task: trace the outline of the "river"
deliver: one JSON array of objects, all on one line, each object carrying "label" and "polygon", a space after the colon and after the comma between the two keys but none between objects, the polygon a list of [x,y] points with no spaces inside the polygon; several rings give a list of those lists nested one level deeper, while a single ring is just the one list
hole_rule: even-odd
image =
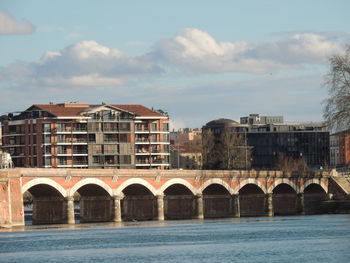
[{"label": "river", "polygon": [[124,262],[138,263],[155,262],[256,262],[350,262],[350,215],[317,215],[313,216],[299,216],[264,218],[247,218],[235,219],[166,221],[162,222],[155,221],[139,222],[63,225],[28,226],[19,228],[5,229],[0,229],[0,262],[19,262],[23,263],[54,262],[97,262],[101,263]]}]

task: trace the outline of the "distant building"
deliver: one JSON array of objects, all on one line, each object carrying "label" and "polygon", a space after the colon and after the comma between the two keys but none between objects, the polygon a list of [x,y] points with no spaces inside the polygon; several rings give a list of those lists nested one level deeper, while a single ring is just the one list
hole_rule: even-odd
[{"label": "distant building", "polygon": [[252,124],[250,125],[259,124],[270,124],[283,123],[283,116],[261,116],[258,114],[250,114],[249,116],[240,118],[240,123],[243,124]]},{"label": "distant building", "polygon": [[350,129],[343,131],[331,135],[330,138],[330,163],[332,167],[339,167],[350,166]]},{"label": "distant building", "polygon": [[201,169],[202,167],[201,137],[201,129],[194,129],[184,128],[186,129],[181,129],[177,131],[170,132],[170,139],[171,147],[170,158],[171,168],[176,169]]},{"label": "distant building", "polygon": [[308,166],[312,167],[316,166],[319,167],[329,165],[329,133],[325,125],[321,123],[299,123],[291,124],[283,123],[283,116],[260,116],[257,114],[252,114],[247,117],[242,117],[240,123],[227,119],[220,119],[212,121],[203,126],[203,131],[210,130],[215,134],[219,134],[226,129],[239,134],[246,139],[242,146],[251,147],[251,153],[250,160],[245,161],[251,165],[251,167],[257,169],[274,169],[277,167],[280,155],[292,158],[296,160],[301,159],[305,160]]},{"label": "distant building", "polygon": [[162,169],[169,169],[169,120],[167,116],[140,105],[122,105],[67,103],[59,104],[36,104],[23,111],[16,114],[9,114],[2,123],[2,133],[3,150],[11,154],[15,167],[76,168],[112,168],[116,169],[127,168]]}]

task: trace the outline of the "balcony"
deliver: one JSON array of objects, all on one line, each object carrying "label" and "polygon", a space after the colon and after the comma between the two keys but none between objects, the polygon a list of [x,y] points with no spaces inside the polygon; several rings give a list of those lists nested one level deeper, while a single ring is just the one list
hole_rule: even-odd
[{"label": "balcony", "polygon": [[150,133],[156,133],[169,134],[169,131],[168,130],[160,129],[151,129]]},{"label": "balcony", "polygon": [[76,138],[70,139],[68,138],[64,140],[58,140],[57,143],[60,144],[87,144],[88,140],[86,139],[80,138]]},{"label": "balcony", "polygon": [[23,131],[12,131],[10,130],[7,134],[3,133],[3,136],[12,136],[25,135],[25,132]]},{"label": "balcony", "polygon": [[135,138],[135,143],[138,144],[149,144],[150,142],[149,138],[144,137],[140,138],[135,137],[137,138]]},{"label": "balcony", "polygon": [[147,128],[135,128],[135,133],[150,133],[150,130]]},{"label": "balcony", "polygon": [[117,139],[105,139],[103,142],[106,144],[113,144],[111,143],[115,144],[119,143],[119,140]]},{"label": "balcony", "polygon": [[163,139],[159,139],[151,138],[150,140],[151,144],[169,144],[171,143],[167,140]]},{"label": "balcony", "polygon": [[69,134],[70,133],[83,133],[83,134],[87,133],[87,129],[80,129],[76,128],[74,129],[57,129],[56,132],[57,133]]},{"label": "balcony", "polygon": [[73,161],[73,165],[76,166],[76,165],[83,166],[88,165],[87,161]]}]

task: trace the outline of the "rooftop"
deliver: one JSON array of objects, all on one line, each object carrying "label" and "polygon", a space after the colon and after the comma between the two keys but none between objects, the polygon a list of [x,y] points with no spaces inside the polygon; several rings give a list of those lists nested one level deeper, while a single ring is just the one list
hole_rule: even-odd
[{"label": "rooftop", "polygon": [[35,104],[28,108],[25,112],[35,111],[35,110],[48,112],[53,117],[78,117],[83,115],[83,113],[94,107],[98,107],[107,106],[119,109],[123,111],[129,112],[137,116],[144,117],[165,117],[161,113],[157,112],[146,107],[142,105],[134,104],[98,104],[76,103],[62,103],[56,104],[50,103],[48,104]]}]

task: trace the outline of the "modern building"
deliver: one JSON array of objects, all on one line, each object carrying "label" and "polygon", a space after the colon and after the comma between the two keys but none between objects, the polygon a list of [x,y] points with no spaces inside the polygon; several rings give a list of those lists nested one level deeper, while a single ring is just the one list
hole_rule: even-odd
[{"label": "modern building", "polygon": [[250,114],[249,116],[243,117],[240,118],[240,123],[243,124],[267,124],[282,123],[284,122],[283,117],[284,116],[261,116],[258,114]]},{"label": "modern building", "polygon": [[335,133],[330,136],[330,163],[332,167],[343,167],[350,166],[350,129],[347,130]]},{"label": "modern building", "polygon": [[240,148],[252,151],[250,156],[246,155],[248,159],[246,161],[252,169],[275,169],[278,165],[279,160],[281,156],[291,158],[297,160],[303,159],[309,167],[324,167],[329,165],[329,133],[325,125],[321,123],[283,123],[283,116],[260,116],[257,114],[252,114],[247,117],[242,117],[240,123],[227,119],[220,119],[212,121],[203,126],[203,131],[210,130],[217,135],[221,134],[225,130],[231,131],[241,135],[242,140]]},{"label": "modern building", "polygon": [[6,119],[2,121],[2,132],[3,150],[11,154],[15,167],[76,168],[112,168],[116,169],[127,168],[160,169],[169,169],[169,117],[140,105],[109,105],[103,103],[99,105],[76,103],[51,104],[36,104],[21,112],[8,114]]}]

